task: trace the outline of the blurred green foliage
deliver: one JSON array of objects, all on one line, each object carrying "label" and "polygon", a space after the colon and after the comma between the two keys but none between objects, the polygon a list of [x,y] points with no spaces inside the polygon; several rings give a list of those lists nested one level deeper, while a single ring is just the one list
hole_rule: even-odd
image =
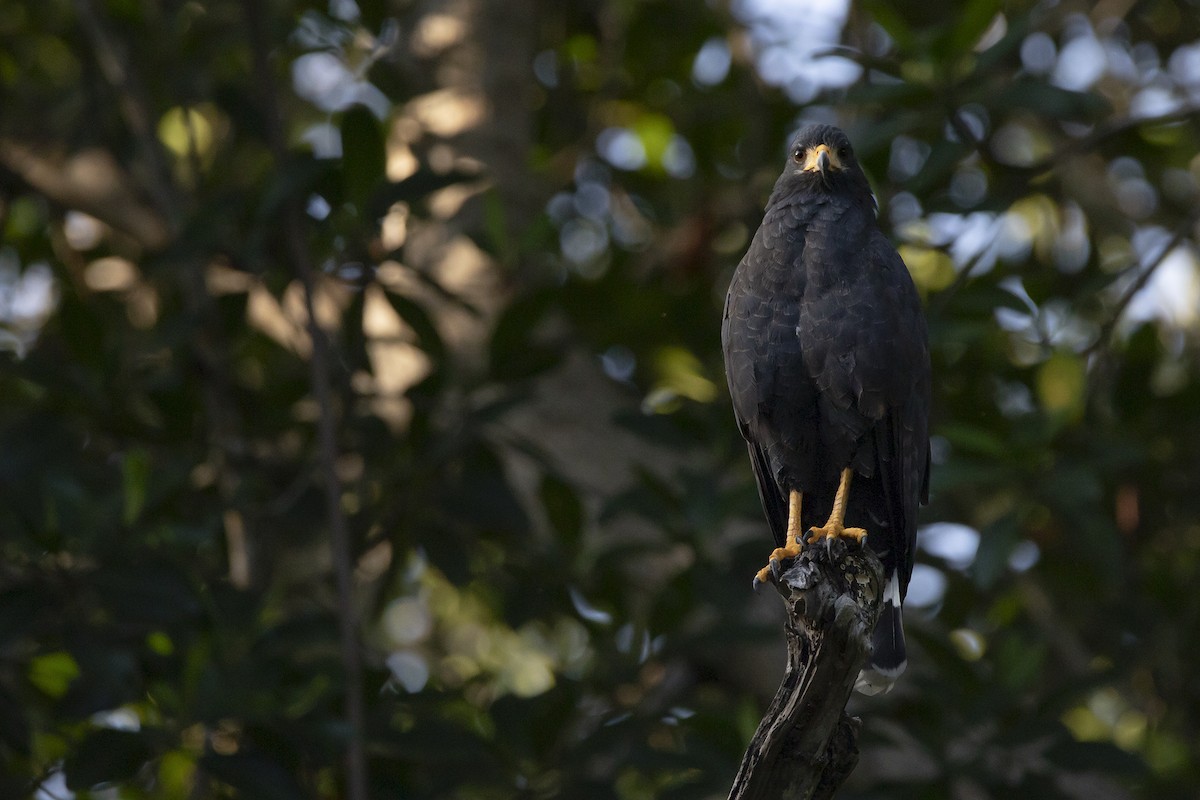
[{"label": "blurred green foliage", "polygon": [[[878,195],[882,214],[928,302],[936,381],[932,524],[920,571],[926,600],[909,604],[910,672],[891,696],[851,702],[864,721],[861,764],[841,795],[848,798],[1191,798],[1200,779],[1200,594],[1200,363],[1195,214],[1200,205],[1200,13],[1188,0],[1137,3],[861,2],[833,24],[851,80],[820,86],[769,79],[770,22],[753,18],[763,4],[657,0],[581,3],[249,2],[52,1],[0,5],[0,797],[332,799],[343,795],[344,691],[302,289],[289,254],[295,236],[321,272],[314,303],[331,338],[341,509],[352,533],[372,798],[687,798],[723,796],[783,664],[777,602],[748,588],[770,545],[724,393],[717,332],[724,288],[756,225],[790,133],[802,120],[835,119],[849,131]],[[519,41],[490,41],[487,21],[509,13],[528,22]]]}]

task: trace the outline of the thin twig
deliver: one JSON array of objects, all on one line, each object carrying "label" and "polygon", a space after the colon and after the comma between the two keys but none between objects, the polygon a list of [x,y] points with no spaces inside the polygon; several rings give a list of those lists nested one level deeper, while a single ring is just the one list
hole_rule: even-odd
[{"label": "thin twig", "polygon": [[76,0],[77,15],[81,25],[91,42],[100,71],[116,96],[120,110],[150,165],[155,180],[147,188],[168,213],[170,226],[179,226],[182,208],[165,154],[155,132],[151,114],[139,76],[121,45],[112,35],[92,0]]},{"label": "thin twig", "polygon": [[[986,163],[1002,169],[1033,175],[1051,171],[1072,155],[1085,153],[1097,147],[1107,139],[1141,126],[1168,124],[1182,121],[1200,116],[1200,106],[1186,106],[1156,117],[1144,118],[1126,118],[1098,127],[1089,135],[1070,141],[1045,158],[1025,167],[998,163],[985,145],[962,120],[960,115],[953,107],[947,112],[950,123],[957,134],[973,148]],[[1177,227],[1171,239],[1137,277],[1117,302],[1110,316],[1102,326],[1099,336],[1084,352],[1085,356],[1092,354],[1107,342],[1130,302],[1148,283],[1169,254],[1184,241],[1200,216],[1200,212],[1193,212]]]},{"label": "thin twig", "polygon": [[[135,213],[124,215],[142,243],[153,248],[165,245],[169,236],[180,229],[186,201],[170,172],[169,159],[155,131],[151,104],[124,42],[114,35],[93,0],[75,0],[79,23],[91,41],[98,68],[116,96],[119,108],[149,168],[146,172],[152,179],[147,189],[158,209],[129,209]],[[245,537],[239,535],[236,520],[241,520],[233,503],[235,475],[229,465],[228,448],[236,439],[236,416],[225,379],[223,336],[213,314],[213,303],[205,288],[204,267],[201,254],[193,254],[179,272],[186,307],[199,332],[190,351],[200,366],[212,459],[218,475],[218,490],[224,510],[231,582],[242,589],[249,585],[251,569]],[[37,188],[65,205],[75,206],[111,223],[125,203],[117,203],[109,196],[94,196],[96,185],[122,185],[123,181],[73,181],[61,176],[57,182],[42,180]],[[187,136],[192,189],[199,187],[201,177],[200,162],[190,106],[184,105],[183,120]],[[166,231],[158,232],[153,221],[162,220]],[[29,159],[21,159],[25,171],[30,172]],[[109,188],[109,193],[118,193],[120,188]],[[96,164],[99,156],[91,156],[91,163]],[[81,154],[72,158],[77,162],[85,156]],[[114,158],[112,169],[120,169]],[[86,201],[76,206],[71,200]],[[59,170],[65,177],[71,170]]]},{"label": "thin twig", "polygon": [[949,306],[950,302],[975,274],[975,270],[985,262],[983,257],[987,250],[987,246],[979,252],[960,270],[951,284],[932,298],[926,311],[927,318],[939,318],[943,311]]},{"label": "thin twig", "polygon": [[[1134,280],[1118,300],[1108,318],[1103,324],[1097,338],[1084,352],[1084,356],[1091,355],[1108,341],[1126,309],[1133,299],[1149,282],[1170,253],[1183,243],[1196,222],[1200,212],[1193,212],[1177,227],[1172,237],[1161,249],[1155,257]],[[1131,268],[1137,268],[1137,260]]]},{"label": "thin twig", "polygon": [[962,141],[972,148],[986,164],[995,168],[1010,169],[1009,165],[1000,164],[994,157],[991,152],[962,119],[962,115],[955,109],[951,108],[948,112],[948,118],[951,126]]},{"label": "thin twig", "polygon": [[1064,159],[1070,156],[1085,153],[1097,147],[1108,139],[1140,127],[1169,124],[1200,117],[1200,106],[1184,106],[1176,110],[1154,117],[1128,117],[1097,126],[1090,134],[1070,141],[1051,154],[1029,166],[1017,168],[1035,174],[1053,169]]},{"label": "thin twig", "polygon": [[31,780],[27,787],[25,796],[30,797],[34,797],[40,793],[54,800],[65,800],[44,786],[55,773],[61,771],[63,766],[61,762],[51,762],[44,767],[40,773]]},{"label": "thin twig", "polygon": [[947,117],[956,134],[978,154],[989,165],[1008,171],[1033,176],[1054,170],[1070,157],[1091,151],[1109,139],[1139,127],[1174,123],[1200,117],[1200,106],[1186,106],[1156,117],[1129,117],[1098,126],[1088,135],[1069,141],[1044,158],[1027,165],[1004,164],[997,161],[985,144],[962,120],[959,111],[953,107],[947,108]]},{"label": "thin twig", "polygon": [[[350,800],[368,800],[368,778],[365,745],[365,709],[363,699],[364,680],[357,621],[353,603],[353,563],[348,525],[341,507],[341,487],[336,474],[337,444],[335,412],[329,372],[331,361],[329,341],[316,316],[314,302],[316,273],[304,239],[301,208],[294,198],[289,198],[284,209],[284,240],[294,269],[304,288],[307,325],[312,345],[310,369],[313,392],[319,411],[317,422],[320,466],[323,478],[338,604],[341,656],[346,674],[345,716],[350,732],[346,756],[347,778],[346,797]],[[278,163],[282,165],[287,157],[283,131],[283,118],[276,101],[276,83],[268,61],[269,39],[258,0],[245,0],[243,6],[249,28],[255,71],[261,95],[269,143]]]},{"label": "thin twig", "polygon": [[199,151],[198,138],[193,116],[193,108],[190,103],[182,104],[183,111],[182,116],[187,138],[187,148],[188,162],[191,175],[191,188],[198,190],[201,182],[203,167]]}]

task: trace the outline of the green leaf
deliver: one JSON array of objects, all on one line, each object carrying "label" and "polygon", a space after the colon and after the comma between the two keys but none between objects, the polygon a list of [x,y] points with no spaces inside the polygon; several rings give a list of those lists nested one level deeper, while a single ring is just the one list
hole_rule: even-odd
[{"label": "green leaf", "polygon": [[149,456],[144,449],[135,449],[125,453],[122,459],[122,477],[124,504],[122,518],[125,525],[130,525],[138,519],[144,507],[150,470]]},{"label": "green leaf", "polygon": [[1084,359],[1067,350],[1060,350],[1040,365],[1037,372],[1036,383],[1037,394],[1042,408],[1053,417],[1068,421],[1077,421],[1084,412],[1087,376]]},{"label": "green leaf", "polygon": [[880,25],[897,44],[902,53],[909,51],[915,46],[916,39],[912,29],[907,23],[901,14],[897,12],[894,3],[881,0],[866,0],[863,5],[874,22]]},{"label": "green leaf", "polygon": [[947,57],[952,58],[967,52],[972,48],[988,28],[1000,8],[1000,4],[995,0],[971,0],[958,10],[955,16],[958,20],[948,39]]},{"label": "green leaf", "polygon": [[484,228],[486,233],[487,251],[495,255],[503,262],[510,261],[515,248],[510,236],[504,203],[500,193],[493,188],[485,193],[483,198],[484,220]]},{"label": "green leaf", "polygon": [[997,646],[993,660],[996,667],[996,675],[1001,685],[1013,692],[1020,692],[1029,688],[1037,679],[1045,664],[1048,647],[1044,640],[1030,640],[1015,633],[1002,639]]},{"label": "green leaf", "polygon": [[29,662],[28,677],[31,683],[50,697],[59,698],[65,694],[71,683],[81,675],[80,668],[71,654],[64,651],[59,651],[35,657]]}]

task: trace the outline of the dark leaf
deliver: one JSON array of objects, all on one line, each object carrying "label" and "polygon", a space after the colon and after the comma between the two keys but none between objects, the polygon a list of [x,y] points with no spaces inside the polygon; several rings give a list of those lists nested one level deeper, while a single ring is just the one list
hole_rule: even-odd
[{"label": "dark leaf", "polygon": [[969,52],[988,28],[1002,7],[998,0],[969,0],[959,11],[956,17],[956,22],[947,41],[947,56],[951,58],[958,54]]},{"label": "dark leaf", "polygon": [[435,372],[440,369],[445,355],[445,348],[439,332],[431,317],[420,304],[401,294],[386,290],[385,295],[390,303],[404,322],[412,327],[418,338],[420,346],[433,363]]},{"label": "dark leaf", "polygon": [[341,122],[342,162],[342,175],[346,198],[362,210],[378,183],[384,180],[386,160],[384,141],[380,123],[372,112],[364,106],[358,105],[352,107],[343,114]]},{"label": "dark leaf", "polygon": [[26,757],[30,754],[31,736],[31,727],[25,711],[14,696],[4,687],[0,685],[0,743],[18,755]]},{"label": "dark leaf", "polygon": [[1046,755],[1048,760],[1063,769],[1075,772],[1093,772],[1103,774],[1139,775],[1145,773],[1147,768],[1145,762],[1135,754],[1107,742],[1090,742],[1067,739],[1053,746]]},{"label": "dark leaf", "polygon": [[171,564],[149,561],[141,564],[112,564],[97,574],[93,582],[106,607],[110,609],[116,618],[125,622],[166,623],[190,617],[197,613],[201,604],[185,574]]},{"label": "dark leaf", "polygon": [[109,729],[92,730],[67,757],[64,764],[67,787],[74,791],[85,791],[101,784],[114,783],[132,778],[149,759],[152,753],[147,733]]},{"label": "dark leaf", "polygon": [[540,292],[516,301],[508,307],[497,323],[491,339],[490,364],[492,375],[499,380],[514,381],[530,377],[548,369],[557,363],[560,355],[539,335],[539,329],[544,322],[552,306],[553,296],[550,292]]},{"label": "dark leaf", "polygon": [[310,796],[299,784],[288,767],[274,760],[261,755],[247,754],[220,755],[215,753],[208,753],[199,762],[200,768],[214,778],[236,789],[240,797],[257,800],[302,800]]},{"label": "dark leaf", "polygon": [[996,108],[1005,110],[1026,109],[1042,117],[1066,120],[1095,121],[1111,111],[1109,103],[1097,94],[1090,92],[1080,92],[1061,88],[1041,80],[1021,79],[1010,82],[994,97],[993,102]]},{"label": "dark leaf", "polygon": [[273,179],[266,186],[258,211],[261,218],[268,219],[275,217],[287,202],[302,202],[313,190],[321,178],[328,174],[331,169],[330,162],[316,159],[310,156],[297,156],[278,168]]},{"label": "dark leaf", "polygon": [[982,588],[990,588],[1006,572],[1009,558],[1019,539],[1019,530],[1016,515],[1008,514],[991,524],[981,531],[980,542],[976,557],[971,567],[971,574],[976,584]]},{"label": "dark leaf", "polygon": [[540,491],[542,504],[555,530],[569,549],[578,546],[583,524],[583,508],[577,493],[567,482],[551,474],[546,474],[542,480]]},{"label": "dark leaf", "polygon": [[414,203],[441,189],[460,183],[478,179],[480,175],[454,170],[443,172],[436,172],[423,166],[412,175],[399,181],[388,182],[376,190],[370,199],[369,210],[373,218],[381,218],[393,204],[402,202],[407,203]]}]

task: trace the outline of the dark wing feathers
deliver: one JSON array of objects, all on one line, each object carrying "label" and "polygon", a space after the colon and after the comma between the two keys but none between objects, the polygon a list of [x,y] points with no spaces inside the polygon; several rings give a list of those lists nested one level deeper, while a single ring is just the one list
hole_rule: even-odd
[{"label": "dark wing feathers", "polygon": [[[864,511],[889,529],[873,543],[890,551],[904,588],[911,572],[918,506],[928,491],[928,352],[920,302],[906,267],[886,237],[873,225],[862,231],[867,240],[858,246],[850,229],[836,231],[845,249],[809,228],[806,235],[794,235],[799,205],[779,205],[769,209],[733,279],[725,306],[722,336],[729,387],[739,428],[747,442],[760,497],[777,544],[782,544],[786,530],[788,486],[815,488],[814,504],[805,503],[805,517],[827,512],[839,465],[851,464],[862,477],[858,497]],[[806,263],[826,261],[834,265],[850,256],[863,266],[805,296]]]},{"label": "dark wing feathers", "polygon": [[795,398],[787,396],[788,370],[800,367],[800,343],[795,333],[795,323],[781,322],[778,301],[790,291],[797,292],[792,308],[799,307],[795,265],[803,248],[803,241],[789,240],[778,217],[767,214],[736,273],[727,296],[723,317],[722,342],[727,368],[727,379],[738,427],[747,443],[761,502],[778,547],[783,545],[787,521],[787,499],[782,490],[768,450],[779,448],[778,436],[766,431],[763,422],[770,419],[773,409],[789,407]]},{"label": "dark wing feathers", "polygon": [[887,443],[886,452],[878,456],[881,484],[888,499],[887,506],[894,519],[892,524],[905,547],[896,549],[895,560],[903,596],[911,575],[916,538],[917,506],[927,501],[929,465],[928,420],[930,401],[929,358],[925,320],[907,269],[898,254],[881,232],[877,232],[871,241],[871,255],[874,269],[885,278],[888,299],[892,301],[889,328],[891,339],[888,350],[892,362],[885,380],[887,413],[883,428]]},{"label": "dark wing feathers", "polygon": [[770,526],[777,547],[782,547],[784,543],[788,518],[788,503],[772,473],[766,452],[755,443],[747,442],[761,503]]},{"label": "dark wing feathers", "polygon": [[[780,176],[759,229],[733,277],[726,302],[722,338],[729,385],[739,429],[746,440],[762,505],[778,546],[785,540],[790,489],[804,492],[802,526],[819,525],[831,511],[841,469],[850,465],[856,474],[847,503],[845,524],[868,529],[867,543],[879,556],[903,598],[912,571],[918,504],[927,500],[929,484],[928,416],[930,403],[929,352],[920,300],[903,261],[876,224],[874,202],[865,178],[856,166],[827,181],[787,168]],[[905,663],[899,604],[889,592],[864,684],[876,692],[891,684]],[[808,128],[796,140],[842,143],[845,135],[831,128]]]}]

